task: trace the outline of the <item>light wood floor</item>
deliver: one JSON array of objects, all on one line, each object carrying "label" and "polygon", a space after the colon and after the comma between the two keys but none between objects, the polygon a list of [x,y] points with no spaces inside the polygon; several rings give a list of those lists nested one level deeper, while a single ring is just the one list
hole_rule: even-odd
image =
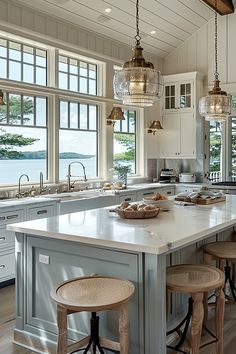
[{"label": "light wood floor", "polygon": [[[0,290],[0,354],[36,354],[33,351],[26,349],[12,343],[13,339],[13,331],[15,323],[15,301],[14,286],[9,286]],[[228,304],[226,306],[224,326],[224,354],[236,354],[236,304]],[[213,344],[201,349],[201,354],[215,354],[215,345]],[[168,353],[173,354],[173,351],[168,351]]]}]

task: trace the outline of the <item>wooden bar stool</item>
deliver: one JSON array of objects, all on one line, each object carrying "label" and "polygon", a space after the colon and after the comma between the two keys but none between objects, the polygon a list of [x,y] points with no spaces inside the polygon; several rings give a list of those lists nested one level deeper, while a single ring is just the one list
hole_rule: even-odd
[{"label": "wooden bar stool", "polygon": [[[130,281],[117,278],[102,276],[86,276],[66,281],[57,286],[51,293],[51,297],[57,304],[58,341],[57,354],[68,354],[82,350],[85,354],[89,351],[95,354],[97,348],[101,354],[104,353],[103,349],[119,352],[122,354],[128,354],[129,348],[128,323],[128,303],[135,289],[134,285]],[[74,313],[83,312],[91,312],[91,319],[90,324],[91,330],[90,335],[73,344],[68,345],[67,340],[67,315]],[[120,341],[116,342],[99,336],[99,318],[96,312],[114,310],[119,312],[119,331]]]},{"label": "wooden bar stool", "polygon": [[[169,346],[168,347],[179,352],[186,353],[181,347],[186,338],[188,327],[191,319],[191,329],[190,346],[192,354],[198,354],[201,347],[200,343],[203,325],[207,332],[211,334],[215,339],[203,344],[203,346],[216,342],[216,354],[223,354],[223,329],[224,307],[224,294],[222,290],[224,283],[224,273],[220,270],[218,268],[206,265],[195,265],[186,264],[182,265],[171,266],[167,268],[166,275],[167,291],[179,293],[188,293],[192,296],[189,301],[189,308],[188,313],[182,322],[174,329],[168,332],[167,336],[175,331],[179,333],[181,327],[185,324],[181,339],[175,347]],[[208,292],[214,290],[216,298],[215,317],[215,335],[212,334],[206,327],[208,309],[207,302],[207,298]]]},{"label": "wooden bar stool", "polygon": [[234,301],[236,302],[236,288],[234,282],[232,278],[232,274],[231,267],[228,263],[234,263],[236,260],[236,242],[228,241],[218,241],[220,242],[215,242],[209,243],[203,246],[203,259],[205,264],[211,264],[212,260],[218,261],[219,267],[221,270],[225,272],[225,286],[229,281],[230,290]]}]

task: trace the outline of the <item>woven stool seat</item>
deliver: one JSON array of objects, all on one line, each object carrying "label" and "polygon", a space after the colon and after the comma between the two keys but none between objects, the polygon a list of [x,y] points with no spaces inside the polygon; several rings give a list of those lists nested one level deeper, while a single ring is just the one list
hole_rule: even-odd
[{"label": "woven stool seat", "polygon": [[[172,349],[184,353],[188,353],[181,349],[186,339],[188,328],[191,322],[191,328],[190,330],[191,336],[189,344],[191,354],[198,354],[201,347],[201,336],[203,327],[214,339],[203,344],[205,345],[216,342],[216,354],[223,354],[223,328],[224,306],[224,294],[222,290],[224,285],[224,273],[219,269],[215,267],[207,265],[200,265],[180,264],[182,265],[171,266],[166,269],[166,279],[167,289],[169,292],[184,293],[189,293],[191,297],[189,299],[189,306],[187,314],[177,327],[167,332],[167,336],[176,331],[180,336],[179,342],[174,346],[167,346]],[[208,317],[208,305],[207,300],[209,291],[214,291],[216,296],[215,317],[215,329],[216,333],[215,335],[208,330],[206,326]]]},{"label": "woven stool seat", "polygon": [[203,251],[208,253],[220,259],[236,259],[236,242],[224,241],[218,241],[220,242],[215,242],[209,243],[203,246]]},{"label": "woven stool seat", "polygon": [[[51,297],[57,304],[58,341],[57,354],[68,354],[77,352],[83,350],[85,354],[89,351],[94,354],[98,351],[102,354],[104,354],[104,349],[117,353],[128,354],[129,343],[128,330],[128,302],[134,292],[135,288],[133,284],[127,280],[117,278],[95,275],[97,276],[90,276],[73,279],[63,282],[51,291]],[[84,311],[91,313],[90,328],[90,334],[77,342],[68,345],[67,340],[67,315]],[[120,341],[118,342],[99,336],[99,317],[96,312],[112,310],[118,311],[119,317],[119,331]]]},{"label": "woven stool seat", "polygon": [[233,264],[233,268],[236,260],[236,242],[228,241],[217,241],[219,242],[214,242],[206,244],[202,247],[203,251],[203,258],[205,264],[211,264],[212,261],[218,261],[217,264],[220,269],[225,272],[225,285],[229,283],[229,288],[230,294],[226,290],[227,295],[226,296],[227,300],[232,300],[236,303],[236,287],[234,283],[231,264]]},{"label": "woven stool seat", "polygon": [[96,311],[101,311],[116,307],[122,302],[128,300],[132,295],[134,291],[134,285],[130,282],[125,280],[106,277],[86,277],[84,278],[74,279],[65,282],[58,286],[55,291],[51,293],[52,298],[59,304],[64,305],[68,308],[75,309],[79,311],[87,311],[91,312]]},{"label": "woven stool seat", "polygon": [[167,268],[167,286],[171,291],[180,292],[188,292],[193,293],[210,291],[210,290],[218,288],[224,284],[224,274],[218,269],[214,267],[202,265],[178,265]]}]

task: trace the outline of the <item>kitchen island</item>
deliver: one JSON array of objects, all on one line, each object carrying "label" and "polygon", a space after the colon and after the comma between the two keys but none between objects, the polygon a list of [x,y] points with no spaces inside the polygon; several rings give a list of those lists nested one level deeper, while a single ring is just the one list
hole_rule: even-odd
[{"label": "kitchen island", "polygon": [[[182,206],[176,205],[168,212],[160,212],[157,218],[132,220],[122,219],[107,208],[91,210],[9,225],[8,229],[16,232],[16,276],[17,310],[16,326],[14,336],[15,342],[42,353],[55,353],[55,346],[57,329],[55,313],[55,306],[49,297],[50,290],[57,284],[66,279],[94,273],[121,277],[131,280],[136,286],[135,295],[131,302],[130,309],[130,353],[165,354],[166,350],[166,316],[165,267],[170,263],[179,263],[183,261],[178,252],[182,250],[188,250],[189,263],[202,260],[198,247],[206,240],[219,238],[225,233],[231,237],[232,230],[236,222],[236,196],[227,195],[226,201],[209,205]],[[87,313],[74,318],[69,321],[69,336],[72,340],[89,332],[89,322]],[[101,335],[107,335],[113,339],[117,339],[117,322],[113,320],[115,314],[107,314],[102,317]],[[175,320],[170,317],[170,323]]]}]

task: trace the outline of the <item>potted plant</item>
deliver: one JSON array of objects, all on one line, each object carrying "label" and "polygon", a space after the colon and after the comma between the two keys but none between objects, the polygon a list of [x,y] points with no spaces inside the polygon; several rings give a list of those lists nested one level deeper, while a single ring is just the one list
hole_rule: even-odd
[{"label": "potted plant", "polygon": [[124,182],[123,183],[123,185],[127,186],[127,174],[131,172],[131,167],[130,165],[126,165],[116,164],[114,167],[114,171],[117,172],[118,177],[118,181]]}]

